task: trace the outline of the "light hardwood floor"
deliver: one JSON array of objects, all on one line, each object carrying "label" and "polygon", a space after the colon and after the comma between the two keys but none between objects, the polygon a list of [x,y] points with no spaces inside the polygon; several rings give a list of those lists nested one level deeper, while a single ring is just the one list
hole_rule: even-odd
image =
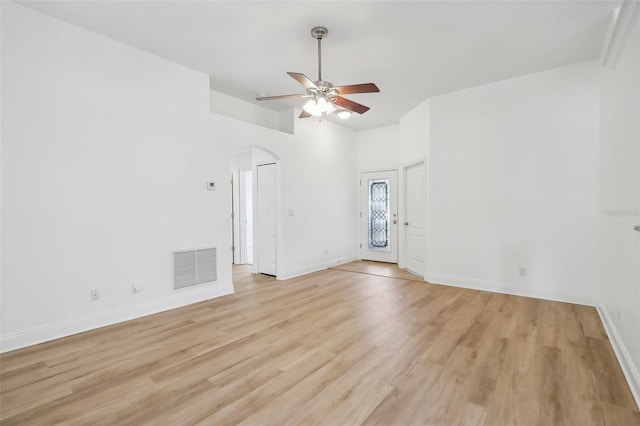
[{"label": "light hardwood floor", "polygon": [[419,425],[640,425],[640,415],[594,308],[436,285],[412,280],[393,266],[361,262],[284,281],[250,274],[248,267],[234,267],[237,294],[8,353],[0,356],[1,424],[201,424],[222,425],[226,424]]}]

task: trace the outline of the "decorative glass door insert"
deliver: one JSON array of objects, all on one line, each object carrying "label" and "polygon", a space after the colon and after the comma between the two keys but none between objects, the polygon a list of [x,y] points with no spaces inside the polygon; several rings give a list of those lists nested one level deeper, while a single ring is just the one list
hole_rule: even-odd
[{"label": "decorative glass door insert", "polygon": [[397,170],[382,170],[382,171],[361,172],[359,181],[360,193],[360,230],[359,257],[364,260],[368,260],[382,262],[397,263],[398,244],[397,237]]},{"label": "decorative glass door insert", "polygon": [[368,179],[369,206],[368,211],[368,246],[369,250],[388,252],[391,250],[390,243],[390,179]]}]

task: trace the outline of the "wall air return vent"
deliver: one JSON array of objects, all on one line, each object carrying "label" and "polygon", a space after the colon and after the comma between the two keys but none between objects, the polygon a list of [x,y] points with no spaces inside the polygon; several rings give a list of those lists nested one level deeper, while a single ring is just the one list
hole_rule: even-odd
[{"label": "wall air return vent", "polygon": [[173,252],[173,289],[180,289],[213,282],[217,280],[217,259],[216,248],[206,248],[204,249]]}]

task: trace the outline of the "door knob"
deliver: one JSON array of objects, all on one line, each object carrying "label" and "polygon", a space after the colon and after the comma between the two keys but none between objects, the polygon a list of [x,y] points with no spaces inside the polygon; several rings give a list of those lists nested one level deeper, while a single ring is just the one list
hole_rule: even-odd
[{"label": "door knob", "polygon": [[404,225],[407,226],[410,224],[408,222],[404,222]]},{"label": "door knob", "polygon": [[633,227],[634,231],[640,232],[640,225],[637,225]]}]

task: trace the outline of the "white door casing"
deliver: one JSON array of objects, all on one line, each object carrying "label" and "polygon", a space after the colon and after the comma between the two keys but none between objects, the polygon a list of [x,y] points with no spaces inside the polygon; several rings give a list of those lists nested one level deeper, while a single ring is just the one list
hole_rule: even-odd
[{"label": "white door casing", "polygon": [[[370,260],[393,263],[397,263],[398,257],[397,230],[398,225],[397,208],[397,170],[362,173],[360,177],[361,208],[360,209],[361,236],[360,259]],[[370,203],[370,191],[375,193],[373,203]],[[385,203],[389,206],[383,211],[381,206]],[[371,219],[374,223],[373,227],[369,227]]]},{"label": "white door casing", "polygon": [[277,229],[276,186],[276,163],[257,165],[257,216],[258,252],[258,273],[273,275],[277,275]]},{"label": "white door casing", "polygon": [[240,217],[239,210],[240,212],[239,181],[239,171],[236,169],[231,169],[231,203],[232,211],[231,209],[232,223],[232,258],[233,264],[238,264],[242,263],[240,245]]},{"label": "white door casing", "polygon": [[426,182],[425,163],[421,162],[404,168],[404,184],[405,218],[403,225],[405,228],[405,239],[406,269],[422,277],[425,275],[426,233]]}]

